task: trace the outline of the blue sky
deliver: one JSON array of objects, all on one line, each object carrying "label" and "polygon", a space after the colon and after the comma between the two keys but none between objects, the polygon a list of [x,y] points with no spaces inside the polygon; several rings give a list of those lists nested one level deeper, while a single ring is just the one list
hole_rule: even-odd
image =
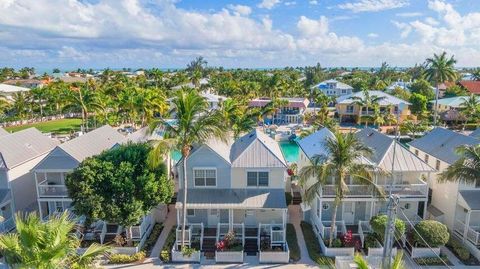
[{"label": "blue sky", "polygon": [[40,69],[59,68],[183,67],[193,58],[200,55],[205,57],[210,65],[229,67],[274,67],[311,65],[319,62],[326,66],[379,66],[384,60],[393,66],[409,66],[422,62],[427,57],[444,50],[456,56],[459,66],[480,66],[480,3],[476,0],[263,0],[234,1],[218,0],[45,0],[1,0],[0,8],[0,66],[33,66]]}]

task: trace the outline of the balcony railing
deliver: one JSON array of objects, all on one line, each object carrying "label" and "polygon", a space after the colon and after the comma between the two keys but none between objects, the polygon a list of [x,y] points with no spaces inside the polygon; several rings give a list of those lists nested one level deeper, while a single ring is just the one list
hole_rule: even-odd
[{"label": "balcony railing", "polygon": [[68,193],[67,189],[65,185],[53,185],[55,184],[50,185],[45,181],[44,181],[38,184],[38,192],[40,196],[57,197],[67,197]]},{"label": "balcony railing", "polygon": [[467,239],[475,245],[480,245],[480,226],[470,226],[466,227],[465,223],[459,220],[456,220],[454,226],[454,230],[459,233],[463,236],[465,231],[465,228],[467,228]]},{"label": "balcony railing", "polygon": [[[373,196],[374,192],[373,191],[373,187],[368,185],[348,185],[349,192],[345,195],[349,196],[364,197],[369,197]],[[333,197],[336,195],[335,186],[336,185],[326,185],[322,187],[322,193],[323,197],[327,197],[329,196]]]},{"label": "balcony railing", "polygon": [[[382,190],[386,194],[388,194],[391,188],[393,194],[397,194],[401,197],[409,197],[428,196],[428,186],[424,181],[418,180],[414,183],[407,183],[388,185],[390,184],[385,184],[377,185],[378,188]],[[347,184],[349,192],[345,194],[348,197],[370,197],[378,195],[378,193],[372,185],[363,185]],[[324,185],[321,190],[321,197],[335,197],[335,185]]]},{"label": "balcony railing", "polygon": [[422,182],[423,183],[403,184],[383,185],[382,188],[383,188],[385,193],[388,193],[391,189],[393,194],[397,194],[401,197],[412,196],[424,196],[428,195],[428,186],[427,184]]},{"label": "balcony railing", "polygon": [[13,230],[15,227],[15,222],[13,217],[11,217],[4,220],[4,221],[0,223],[0,233],[6,233]]}]

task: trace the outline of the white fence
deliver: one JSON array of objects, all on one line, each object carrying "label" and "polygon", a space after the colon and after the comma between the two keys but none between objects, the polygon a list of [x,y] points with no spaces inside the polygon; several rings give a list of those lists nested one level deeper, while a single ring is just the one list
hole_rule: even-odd
[{"label": "white fence", "polygon": [[189,256],[184,256],[182,252],[180,251],[175,251],[175,245],[172,249],[172,253],[171,258],[172,258],[172,262],[176,262],[189,263],[187,262],[196,263],[200,263],[201,256],[201,252],[200,251],[196,251]]},{"label": "white fence", "polygon": [[318,240],[320,244],[321,249],[325,256],[333,257],[342,256],[354,256],[355,251],[354,247],[350,247],[332,248],[326,247],[326,245],[324,243],[322,238],[320,237]]},{"label": "white fence", "polygon": [[215,261],[218,263],[243,263],[244,253],[243,249],[242,251],[216,251],[215,254]]}]

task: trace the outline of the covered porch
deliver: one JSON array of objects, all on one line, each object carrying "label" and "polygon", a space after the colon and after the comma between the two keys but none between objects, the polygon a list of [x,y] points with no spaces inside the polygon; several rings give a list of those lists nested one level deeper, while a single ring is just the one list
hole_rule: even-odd
[{"label": "covered porch", "polygon": [[456,208],[455,213],[454,228],[454,232],[465,242],[467,240],[473,244],[478,247],[480,246],[480,190],[466,190],[464,191],[460,191],[457,200]]}]

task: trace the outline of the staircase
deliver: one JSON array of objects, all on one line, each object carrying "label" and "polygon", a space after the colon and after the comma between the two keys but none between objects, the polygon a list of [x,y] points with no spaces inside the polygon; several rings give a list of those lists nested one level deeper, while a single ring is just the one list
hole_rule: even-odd
[{"label": "staircase", "polygon": [[258,247],[257,240],[258,239],[248,238],[244,240],[246,241],[245,242],[244,251],[248,256],[256,256],[258,251]]},{"label": "staircase", "polygon": [[216,248],[215,243],[216,245],[216,239],[214,238],[205,238],[204,236],[202,250],[204,254],[207,259],[214,259],[215,257],[215,252]]},{"label": "staircase", "polygon": [[293,192],[292,200],[292,204],[294,205],[298,205],[302,203],[302,198],[300,192]]}]

